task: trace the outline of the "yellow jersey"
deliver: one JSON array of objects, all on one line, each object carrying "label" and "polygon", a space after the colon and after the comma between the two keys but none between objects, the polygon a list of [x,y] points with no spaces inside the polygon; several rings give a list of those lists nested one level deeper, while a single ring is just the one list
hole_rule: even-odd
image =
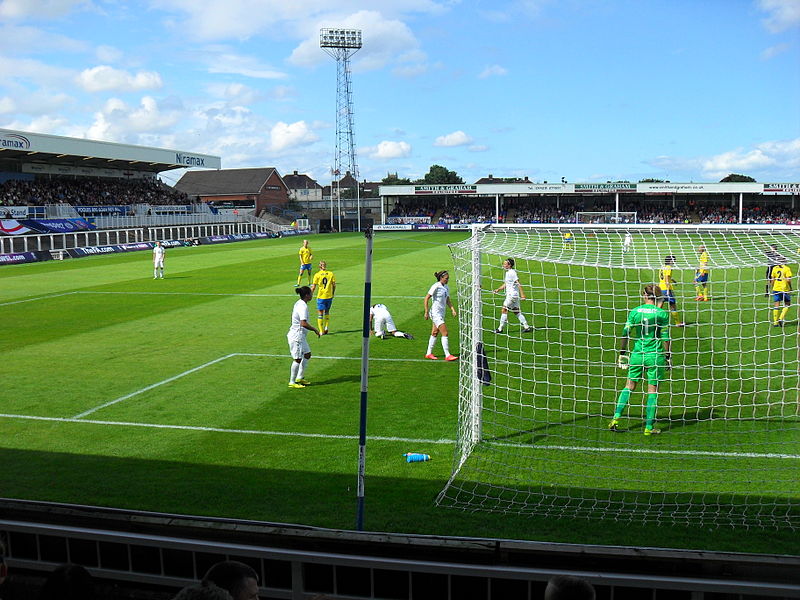
[{"label": "yellow jersey", "polygon": [[664,265],[659,271],[659,286],[662,291],[673,291],[672,266],[668,265]]},{"label": "yellow jersey", "polygon": [[312,252],[310,247],[301,247],[299,251],[299,255],[301,264],[310,264],[312,259]]},{"label": "yellow jersey", "polygon": [[788,265],[777,265],[772,267],[770,277],[773,282],[773,292],[787,292],[791,291],[790,282],[793,273]]},{"label": "yellow jersey", "polygon": [[703,251],[700,255],[699,260],[700,266],[698,270],[699,274],[708,274],[708,264],[710,257],[707,251]]},{"label": "yellow jersey", "polygon": [[326,299],[333,298],[335,287],[335,277],[333,273],[327,269],[323,271],[318,271],[314,276],[312,284],[316,286],[317,298],[320,299]]}]

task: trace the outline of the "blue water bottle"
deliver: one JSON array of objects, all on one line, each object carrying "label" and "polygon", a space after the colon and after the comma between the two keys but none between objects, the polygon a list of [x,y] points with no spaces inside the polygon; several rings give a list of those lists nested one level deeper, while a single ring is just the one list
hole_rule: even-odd
[{"label": "blue water bottle", "polygon": [[422,462],[431,460],[430,455],[422,453],[411,452],[403,454],[404,455],[408,463],[415,462]]}]

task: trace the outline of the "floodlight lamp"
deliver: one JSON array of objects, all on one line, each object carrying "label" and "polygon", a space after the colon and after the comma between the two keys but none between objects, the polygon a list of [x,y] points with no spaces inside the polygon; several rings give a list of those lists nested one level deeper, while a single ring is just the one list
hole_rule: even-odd
[{"label": "floodlight lamp", "polygon": [[325,28],[320,30],[320,47],[325,48],[341,48],[360,49],[362,46],[362,34],[361,30],[355,29],[337,29]]}]

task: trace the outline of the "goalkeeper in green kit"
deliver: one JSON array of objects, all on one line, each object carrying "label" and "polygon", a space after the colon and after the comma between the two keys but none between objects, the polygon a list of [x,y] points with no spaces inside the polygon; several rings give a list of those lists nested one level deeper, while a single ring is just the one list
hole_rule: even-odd
[{"label": "goalkeeper in green kit", "polygon": [[[613,418],[609,425],[610,431],[618,431],[619,421],[632,393],[644,375],[647,380],[648,388],[647,393],[646,416],[644,435],[648,436],[660,433],[659,429],[654,429],[659,383],[671,366],[669,327],[669,313],[656,304],[661,298],[661,289],[654,285],[646,285],[643,290],[644,303],[630,311],[622,333],[618,362],[619,367],[628,371],[628,379],[626,385],[619,394]],[[632,352],[628,356],[628,344],[630,338],[635,340]]]}]

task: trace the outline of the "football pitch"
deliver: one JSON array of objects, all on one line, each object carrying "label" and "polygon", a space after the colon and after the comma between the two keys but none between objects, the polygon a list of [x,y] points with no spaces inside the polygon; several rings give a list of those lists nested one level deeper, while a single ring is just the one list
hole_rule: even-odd
[{"label": "football pitch", "polygon": [[[338,280],[328,336],[308,336],[313,355],[304,376],[313,383],[305,389],[288,389],[289,362],[286,334],[295,300],[299,237],[167,250],[164,280],[153,280],[151,254],[144,252],[0,268],[2,391],[0,397],[0,496],[349,529],[355,526],[365,245],[362,234],[310,235],[315,264],[325,259]],[[447,244],[466,238],[468,233],[376,232],[374,240],[373,301],[387,304],[399,329],[413,334],[417,339],[371,339],[365,515],[366,530],[574,542],[800,554],[795,532],[688,527],[637,525],[608,521],[476,512],[437,507],[433,502],[451,475],[458,416],[458,364],[423,359],[431,323],[422,319],[422,299],[438,271],[453,266]],[[530,350],[546,364],[548,345],[562,334],[541,328]],[[575,469],[553,484],[591,487],[594,474]],[[663,435],[658,448],[679,453],[674,460],[692,471],[692,456]],[[797,457],[741,457],[744,470],[748,461],[790,461],[800,479]],[[401,454],[411,451],[431,454],[431,462],[406,464]],[[448,318],[452,351],[458,355],[459,319]],[[797,437],[781,440],[784,454],[799,455]],[[657,484],[684,493],[686,482],[662,480]],[[586,446],[597,446],[605,434],[600,423]],[[603,377],[624,379],[601,365],[593,368]],[[579,449],[562,449],[564,460]],[[630,456],[615,465],[624,472]],[[714,482],[735,494],[736,487]],[[520,384],[502,381],[504,390]],[[308,305],[315,325],[314,300]],[[569,429],[569,421],[552,426]],[[613,362],[612,352],[600,362]]]}]

